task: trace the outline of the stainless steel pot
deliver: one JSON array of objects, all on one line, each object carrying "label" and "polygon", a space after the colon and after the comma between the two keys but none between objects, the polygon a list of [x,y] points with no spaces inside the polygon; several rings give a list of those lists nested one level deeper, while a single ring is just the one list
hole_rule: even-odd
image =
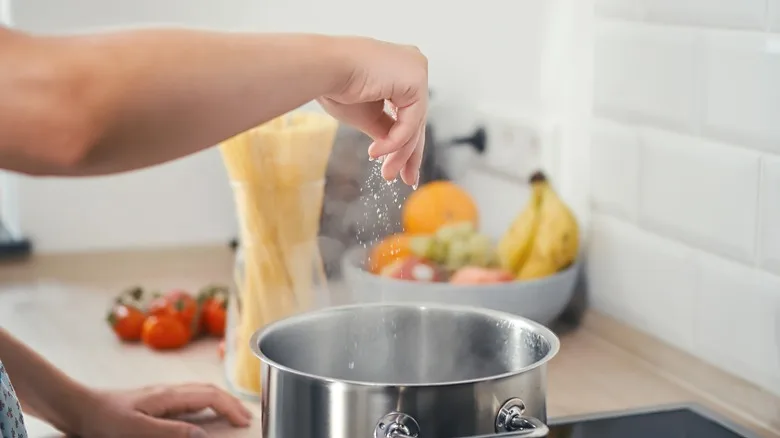
[{"label": "stainless steel pot", "polygon": [[254,335],[251,347],[262,363],[262,418],[263,438],[446,438],[488,436],[515,437],[546,437],[546,364],[559,350],[559,340],[550,330],[529,320],[502,312],[461,306],[381,303],[330,308],[289,318],[270,325]]}]

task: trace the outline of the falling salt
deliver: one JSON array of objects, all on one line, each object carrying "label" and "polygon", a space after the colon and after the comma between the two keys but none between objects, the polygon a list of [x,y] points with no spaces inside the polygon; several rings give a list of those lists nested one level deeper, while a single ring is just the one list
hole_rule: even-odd
[{"label": "falling salt", "polygon": [[367,178],[360,188],[360,200],[365,206],[362,212],[363,216],[356,227],[358,241],[364,248],[368,248],[381,239],[400,230],[401,226],[400,218],[396,210],[401,210],[404,198],[401,194],[401,184],[397,184],[397,179],[386,181],[382,175],[382,162],[385,157],[380,157],[371,161]]}]

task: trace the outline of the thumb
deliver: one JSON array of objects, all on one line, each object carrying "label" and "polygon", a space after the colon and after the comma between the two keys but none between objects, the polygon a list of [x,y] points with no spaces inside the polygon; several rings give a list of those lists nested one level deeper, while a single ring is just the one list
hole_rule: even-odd
[{"label": "thumb", "polygon": [[146,416],[139,426],[134,436],[149,438],[208,438],[209,436],[203,429],[195,425],[181,421],[160,419]]}]

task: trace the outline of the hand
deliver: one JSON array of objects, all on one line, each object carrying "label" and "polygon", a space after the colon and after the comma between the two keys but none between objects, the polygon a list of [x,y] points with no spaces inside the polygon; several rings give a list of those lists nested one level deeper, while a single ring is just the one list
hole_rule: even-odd
[{"label": "hand", "polygon": [[85,406],[86,410],[83,432],[78,434],[84,438],[129,438],[133,437],[156,438],[204,438],[208,436],[205,431],[196,425],[170,418],[186,414],[197,413],[207,408],[224,417],[235,427],[248,427],[252,414],[234,397],[214,386],[206,384],[185,384],[169,386],[154,386],[136,390],[103,392],[96,396],[95,403],[90,407]]},{"label": "hand", "polygon": [[[363,38],[350,37],[339,40],[350,69],[349,79],[340,91],[317,99],[323,108],[334,117],[364,132],[374,140],[368,151],[372,158],[383,159],[382,176],[388,180],[393,180],[400,174],[403,181],[409,185],[417,184],[423,155],[428,99],[428,60],[416,47],[399,45]],[[397,120],[384,112],[385,100],[397,111]]]}]

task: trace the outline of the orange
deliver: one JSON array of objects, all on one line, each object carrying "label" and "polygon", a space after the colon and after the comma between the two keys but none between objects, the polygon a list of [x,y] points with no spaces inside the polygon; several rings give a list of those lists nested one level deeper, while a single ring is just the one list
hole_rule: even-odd
[{"label": "orange", "polygon": [[404,205],[402,215],[404,230],[410,234],[433,234],[441,227],[446,224],[462,222],[472,222],[477,228],[478,224],[478,210],[476,204],[470,195],[462,188],[450,181],[434,181],[421,187],[410,195]]},{"label": "orange", "polygon": [[379,274],[385,267],[402,258],[412,255],[410,248],[410,236],[403,233],[399,233],[388,236],[373,246],[369,255],[368,262],[369,270],[375,274]]}]

